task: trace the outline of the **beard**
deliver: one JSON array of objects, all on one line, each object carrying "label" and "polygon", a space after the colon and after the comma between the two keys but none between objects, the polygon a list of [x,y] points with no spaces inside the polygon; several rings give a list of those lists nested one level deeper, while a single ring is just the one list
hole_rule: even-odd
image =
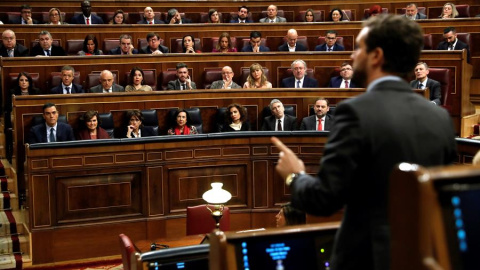
[{"label": "beard", "polygon": [[406,15],[406,19],[407,18],[411,20],[415,20],[416,15]]},{"label": "beard", "polygon": [[358,67],[360,66],[356,65],[353,67],[354,71],[351,80],[357,87],[362,88],[366,88],[366,84],[367,76],[366,70],[364,66],[362,67]]}]

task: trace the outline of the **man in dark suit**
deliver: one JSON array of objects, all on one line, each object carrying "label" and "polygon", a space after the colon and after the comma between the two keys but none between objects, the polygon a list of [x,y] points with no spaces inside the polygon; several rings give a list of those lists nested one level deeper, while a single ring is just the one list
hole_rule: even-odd
[{"label": "man in dark suit", "polygon": [[357,49],[353,54],[354,75],[362,85],[368,85],[366,93],[340,103],[335,109],[335,121],[324,149],[320,169],[316,178],[306,173],[304,163],[287,147],[276,138],[271,139],[280,152],[277,171],[290,187],[292,206],[307,213],[317,215],[331,215],[341,209],[345,209],[342,224],[337,233],[330,264],[331,269],[358,269],[359,264],[364,269],[382,270],[390,268],[390,230],[388,218],[389,196],[396,196],[389,193],[389,179],[392,169],[401,162],[408,162],[426,166],[449,164],[456,159],[455,136],[451,119],[447,111],[437,106],[432,106],[427,100],[411,90],[410,85],[402,79],[413,70],[420,56],[423,45],[423,32],[418,24],[403,17],[390,15],[380,15],[364,22],[364,27],[356,38]]},{"label": "man in dark suit", "polygon": [[406,13],[403,15],[407,18],[411,20],[427,19],[427,17],[425,14],[421,13],[418,12],[418,9],[415,3],[408,3],[406,7]]},{"label": "man in dark suit", "polygon": [[144,15],[142,19],[143,20],[138,21],[137,24],[148,24],[152,25],[157,24],[165,24],[165,22],[159,19],[155,18],[155,14],[152,8],[150,7],[146,7],[144,10]]},{"label": "man in dark suit", "polygon": [[191,79],[189,75],[188,66],[184,63],[178,63],[176,66],[177,75],[177,79],[169,82],[167,88],[167,90],[190,90],[197,89],[195,83],[191,81]]},{"label": "man in dark suit", "polygon": [[273,99],[270,103],[269,107],[272,113],[272,116],[265,117],[261,129],[263,131],[289,131],[296,130],[297,124],[297,118],[284,113],[285,109],[281,101],[277,99]]},{"label": "man in dark suit", "polygon": [[303,118],[301,123],[300,130],[308,130],[329,131],[333,124],[334,119],[332,115],[327,113],[330,109],[328,100],[324,98],[318,98],[313,106],[315,114],[307,117]]},{"label": "man in dark suit", "polygon": [[190,19],[186,18],[182,18],[180,13],[175,9],[169,9],[167,13],[167,17],[165,23],[168,24],[189,24],[193,22]]},{"label": "man in dark suit", "polygon": [[470,53],[469,46],[465,43],[459,40],[457,37],[456,29],[453,27],[448,27],[444,29],[443,34],[445,41],[440,42],[437,47],[437,50],[461,50],[466,49],[467,53],[467,60],[469,64],[470,62]]},{"label": "man in dark suit", "polygon": [[31,25],[34,24],[38,24],[40,23],[36,20],[32,18],[32,8],[27,4],[25,4],[20,7],[21,11],[21,15],[22,16],[13,18],[10,22],[10,24],[27,24]]},{"label": "man in dark suit", "polygon": [[107,70],[103,70],[100,74],[100,84],[90,88],[89,92],[92,93],[106,93],[119,92],[123,92],[125,91],[123,86],[114,83],[114,77],[111,71]]},{"label": "man in dark suit", "polygon": [[72,129],[69,124],[63,123],[58,121],[59,114],[56,108],[56,105],[52,103],[46,103],[43,107],[43,117],[46,122],[35,126],[31,128],[28,140],[29,144],[65,141],[71,141],[75,140]]},{"label": "man in dark suit", "polygon": [[260,32],[258,31],[252,31],[250,34],[250,41],[248,45],[242,48],[241,52],[269,52],[270,50],[271,49],[267,47],[259,44],[261,44],[261,38],[262,36]]},{"label": "man in dark suit", "polygon": [[53,43],[53,39],[51,35],[48,31],[44,30],[39,33],[39,40],[38,44],[33,47],[30,52],[30,56],[66,56],[65,50],[62,47],[51,44]]},{"label": "man in dark suit", "polygon": [[344,47],[338,44],[336,44],[337,38],[337,32],[333,30],[328,30],[326,33],[325,39],[325,43],[320,45],[315,46],[315,51],[325,51],[329,52],[334,51],[344,51],[345,49]]},{"label": "man in dark suit", "polygon": [[317,88],[318,86],[318,82],[316,79],[305,76],[307,68],[306,63],[302,60],[298,59],[294,61],[293,61],[291,65],[292,73],[293,71],[294,76],[283,79],[281,83],[281,87],[284,88]]},{"label": "man in dark suit", "polygon": [[75,71],[73,67],[67,65],[67,66],[62,67],[61,73],[62,79],[62,83],[59,85],[51,89],[51,94],[71,94],[84,93],[84,90],[82,86],[78,84],[73,83]]},{"label": "man in dark suit", "polygon": [[430,100],[437,105],[441,105],[441,85],[438,81],[428,78],[429,68],[427,64],[423,62],[418,62],[414,70],[416,78],[410,82],[410,86],[415,89],[422,89],[429,88],[430,92]]},{"label": "man in dark suit", "polygon": [[246,6],[242,6],[238,8],[238,10],[237,17],[230,20],[230,23],[253,23],[253,21],[248,18],[249,8]]},{"label": "man in dark suit", "polygon": [[8,29],[2,33],[2,44],[0,47],[0,55],[3,57],[21,57],[28,56],[28,50],[25,46],[16,43],[16,38],[15,34],[12,30]]},{"label": "man in dark suit", "polygon": [[296,30],[294,29],[289,29],[286,36],[287,41],[285,43],[278,47],[278,51],[296,52],[297,51],[308,51],[308,50],[303,44],[297,43],[298,34]]},{"label": "man in dark suit", "polygon": [[357,87],[355,83],[351,80],[353,75],[353,71],[352,66],[347,62],[343,62],[340,68],[340,76],[333,77],[330,81],[328,87],[333,88],[355,88]]},{"label": "man in dark suit", "polygon": [[160,54],[169,53],[169,51],[168,47],[161,45],[160,44],[160,37],[157,33],[151,32],[147,34],[146,39],[148,43],[148,45],[147,46],[140,49],[140,54],[154,54],[152,55]]},{"label": "man in dark suit", "polygon": [[119,47],[110,50],[109,53],[111,55],[128,55],[137,54],[139,53],[137,49],[135,49],[132,43],[132,38],[130,35],[126,34],[122,34],[119,39],[120,43]]},{"label": "man in dark suit", "polygon": [[104,24],[103,19],[100,17],[93,14],[91,14],[91,5],[90,1],[86,0],[81,3],[82,14],[77,15],[71,18],[71,24],[83,24],[87,25],[100,24]]}]

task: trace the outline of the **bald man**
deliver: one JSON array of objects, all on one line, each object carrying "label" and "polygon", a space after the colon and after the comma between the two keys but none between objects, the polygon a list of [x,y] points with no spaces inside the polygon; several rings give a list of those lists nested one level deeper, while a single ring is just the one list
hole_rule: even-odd
[{"label": "bald man", "polygon": [[277,6],[273,5],[269,5],[267,9],[267,16],[266,18],[262,18],[258,21],[261,23],[285,23],[287,22],[286,18],[278,16],[277,15],[278,10]]},{"label": "bald man", "polygon": [[298,35],[297,31],[295,29],[291,29],[287,31],[286,40],[286,42],[282,45],[278,47],[278,51],[294,52],[303,51],[308,51],[308,47],[307,49],[303,44],[297,43]]},{"label": "bald man", "polygon": [[25,47],[23,45],[19,44],[16,43],[16,37],[15,33],[11,30],[7,29],[2,34],[2,43],[0,47],[0,55],[3,57],[23,57],[28,56],[29,50]]},{"label": "bald man", "polygon": [[211,89],[233,89],[242,88],[241,86],[237,84],[233,81],[234,73],[231,67],[227,66],[226,66],[222,68],[222,80],[220,80],[213,82],[210,88]]},{"label": "bald man", "polygon": [[114,83],[114,78],[112,72],[108,70],[103,70],[100,75],[100,79],[99,80],[100,84],[90,88],[89,92],[92,93],[106,93],[119,92],[123,92],[125,91],[123,86],[118,85]]},{"label": "bald man", "polygon": [[152,25],[157,24],[164,24],[164,21],[159,19],[155,18],[155,14],[152,8],[150,7],[146,7],[144,10],[144,14],[142,20],[138,21],[137,24],[148,24]]}]

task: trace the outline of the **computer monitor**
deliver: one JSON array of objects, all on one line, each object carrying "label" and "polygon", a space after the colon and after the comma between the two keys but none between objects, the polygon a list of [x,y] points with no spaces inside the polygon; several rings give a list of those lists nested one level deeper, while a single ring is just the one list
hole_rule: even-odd
[{"label": "computer monitor", "polygon": [[150,270],[175,270],[179,269],[192,270],[209,270],[209,244],[203,244],[201,245],[190,246],[171,248],[163,249],[142,253],[140,259],[145,267]]}]

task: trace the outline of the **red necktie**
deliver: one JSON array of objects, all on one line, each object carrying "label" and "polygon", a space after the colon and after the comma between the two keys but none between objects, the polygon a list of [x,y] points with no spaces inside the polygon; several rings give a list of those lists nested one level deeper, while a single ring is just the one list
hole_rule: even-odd
[{"label": "red necktie", "polygon": [[322,124],[323,119],[320,119],[318,122],[318,126],[317,130],[320,131],[324,130],[323,129]]},{"label": "red necktie", "polygon": [[349,88],[349,84],[348,81],[345,80],[345,88]]},{"label": "red necktie", "polygon": [[153,21],[150,21],[149,23],[150,25],[153,24]]},{"label": "red necktie", "polygon": [[86,24],[89,25],[90,25],[90,21],[89,18],[86,18]]}]

